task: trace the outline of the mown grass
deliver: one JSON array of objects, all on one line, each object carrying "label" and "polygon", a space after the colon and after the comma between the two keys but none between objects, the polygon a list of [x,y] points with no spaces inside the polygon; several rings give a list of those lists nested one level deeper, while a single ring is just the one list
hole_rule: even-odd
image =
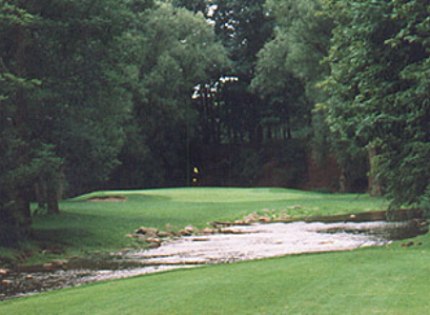
[{"label": "mown grass", "polygon": [[428,314],[430,307],[428,274],[430,274],[430,238],[427,234],[416,239],[414,244],[423,243],[409,247],[401,247],[399,242],[380,248],[370,248],[347,252],[303,255],[199,268],[191,270],[183,270],[88,285],[78,288],[60,290],[31,297],[7,301],[0,303],[0,314],[260,314],[418,314]]},{"label": "mown grass", "polygon": [[[79,255],[102,251],[114,251],[125,247],[142,246],[134,240],[125,236],[141,226],[148,226],[163,229],[169,228],[175,230],[181,229],[188,225],[192,225],[200,228],[215,220],[231,220],[240,218],[255,211],[262,212],[269,210],[282,211],[292,216],[326,215],[384,209],[387,205],[383,200],[359,194],[328,194],[308,192],[288,189],[272,188],[179,188],[175,189],[160,189],[133,191],[118,191],[96,192],[65,201],[61,203],[61,214],[50,216],[35,216],[34,221],[34,236],[43,247],[59,247],[66,251],[65,255]],[[104,196],[124,196],[127,201],[119,202],[100,201],[96,202],[88,202],[90,198]],[[28,262],[32,263],[54,258],[45,254],[39,254],[32,257]]]}]

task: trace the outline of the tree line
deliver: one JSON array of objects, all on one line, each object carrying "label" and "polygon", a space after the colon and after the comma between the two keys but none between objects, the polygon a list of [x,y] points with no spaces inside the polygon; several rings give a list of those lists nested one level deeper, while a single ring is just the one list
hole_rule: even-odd
[{"label": "tree line", "polygon": [[[59,212],[58,200],[63,197],[105,187],[127,188],[188,185],[193,162],[202,147],[251,144],[256,147],[274,138],[288,144],[298,141],[309,147],[316,159],[331,155],[335,157],[341,170],[339,189],[349,191],[355,178],[369,176],[373,193],[388,195],[394,207],[405,204],[420,206],[429,205],[430,109],[430,22],[427,0],[376,1],[354,0],[179,0],[155,2],[151,0],[0,0],[0,243],[12,245],[29,234],[31,223],[30,202],[35,201],[39,208],[53,214]],[[256,165],[247,156],[239,157],[238,165]]]}]

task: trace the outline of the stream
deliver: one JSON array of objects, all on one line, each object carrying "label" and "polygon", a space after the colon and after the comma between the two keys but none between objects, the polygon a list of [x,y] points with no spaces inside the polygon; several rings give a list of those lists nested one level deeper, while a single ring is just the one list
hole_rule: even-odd
[{"label": "stream", "polygon": [[295,254],[352,250],[357,248],[386,245],[395,240],[410,238],[428,232],[428,223],[422,219],[404,219],[397,221],[372,220],[374,217],[359,223],[356,214],[348,217],[332,218],[333,223],[325,217],[326,222],[300,221],[295,222],[255,223],[248,225],[234,225],[224,226],[217,234],[185,236],[163,242],[160,247],[143,250],[131,250],[104,255],[96,255],[84,258],[77,258],[66,261],[54,261],[48,266],[35,266],[16,269],[0,275],[0,300],[28,295],[54,289],[77,286],[85,283],[122,278],[181,268],[188,268],[210,264],[229,263]]}]

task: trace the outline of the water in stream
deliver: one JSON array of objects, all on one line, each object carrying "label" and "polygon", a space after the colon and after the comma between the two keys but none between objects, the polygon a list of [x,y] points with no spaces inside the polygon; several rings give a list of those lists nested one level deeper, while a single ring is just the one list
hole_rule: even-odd
[{"label": "water in stream", "polygon": [[427,223],[420,219],[413,219],[390,222],[384,221],[356,222],[357,216],[352,214],[349,221],[354,222],[345,222],[345,217],[334,222],[309,222],[301,221],[286,223],[276,223],[226,226],[217,234],[191,236],[183,237],[164,242],[160,247],[152,249],[128,251],[109,255],[75,259],[54,265],[49,272],[44,268],[30,268],[12,271],[5,275],[0,277],[0,300],[39,292],[52,289],[68,287],[96,281],[122,278],[173,269],[194,267],[207,264],[226,263],[287,255],[292,254],[350,250],[357,248],[372,246],[381,246],[387,244],[393,240],[413,237],[428,231]]}]

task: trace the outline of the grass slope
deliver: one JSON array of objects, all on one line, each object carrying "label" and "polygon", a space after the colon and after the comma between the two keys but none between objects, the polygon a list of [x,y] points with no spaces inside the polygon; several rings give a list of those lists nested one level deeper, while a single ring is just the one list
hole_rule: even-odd
[{"label": "grass slope", "polygon": [[386,247],[365,249],[348,252],[303,255],[225,265],[212,266],[189,270],[175,271],[123,280],[88,285],[78,288],[61,290],[32,297],[13,300],[0,303],[0,314],[213,314],[421,314],[429,314],[430,307],[428,275],[430,274],[430,239],[428,235],[415,240],[424,244],[407,248],[401,247],[398,242]]},{"label": "grass slope", "polygon": [[[166,225],[170,225],[174,230],[178,230],[188,225],[203,227],[209,222],[216,220],[231,220],[240,218],[254,211],[262,212],[263,209],[278,210],[283,210],[292,216],[315,215],[325,215],[383,209],[386,205],[381,199],[371,198],[366,195],[352,194],[325,194],[286,189],[262,188],[179,188],[175,189],[161,189],[134,191],[120,191],[96,192],[60,203],[62,211],[60,215],[46,216],[36,216],[34,222],[35,238],[47,246],[59,246],[65,249],[67,254],[79,255],[83,253],[99,251],[110,251],[135,245],[134,241],[124,236],[141,226],[149,226],[164,229]],[[87,202],[87,198],[116,195],[125,196],[128,200],[124,202]],[[30,262],[40,261],[50,257],[36,255]]]}]

